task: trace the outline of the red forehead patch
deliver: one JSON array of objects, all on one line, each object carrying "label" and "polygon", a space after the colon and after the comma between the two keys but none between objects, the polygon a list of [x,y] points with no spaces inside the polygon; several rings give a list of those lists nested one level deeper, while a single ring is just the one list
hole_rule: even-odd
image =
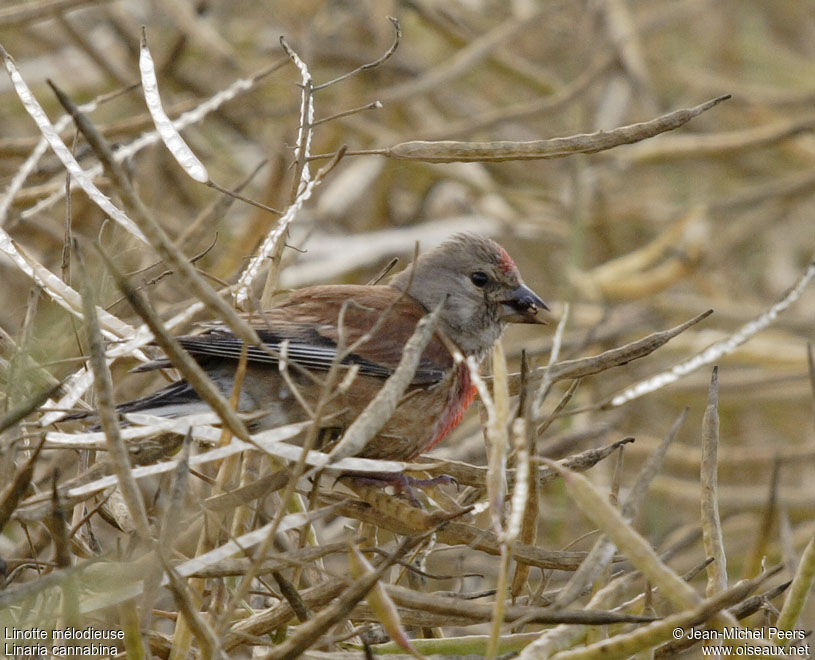
[{"label": "red forehead patch", "polygon": [[504,248],[500,245],[498,246],[499,264],[498,262],[499,267],[504,273],[509,274],[516,270],[517,270],[516,264]]}]

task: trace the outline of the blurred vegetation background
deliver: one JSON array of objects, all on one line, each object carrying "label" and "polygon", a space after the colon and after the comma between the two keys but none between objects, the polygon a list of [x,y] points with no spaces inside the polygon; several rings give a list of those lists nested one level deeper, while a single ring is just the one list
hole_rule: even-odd
[{"label": "blurred vegetation background", "polygon": [[[348,154],[327,177],[292,225],[280,281],[283,288],[330,282],[367,283],[393,255],[408,260],[417,239],[425,249],[457,230],[486,232],[508,247],[530,286],[560,314],[571,303],[562,358],[592,355],[714,308],[715,314],[648,358],[582,381],[568,409],[588,407],[698,352],[755,317],[786,293],[812,258],[815,242],[815,5],[797,0],[515,1],[466,0],[154,2],[93,1],[5,3],[0,10],[0,40],[53,120],[63,112],[45,81],[50,78],[79,104],[105,96],[90,118],[114,145],[126,145],[152,127],[137,80],[139,27],[145,24],[165,108],[172,117],[282,58],[279,37],[284,34],[319,84],[382,56],[395,38],[388,16],[398,17],[404,35],[390,61],[315,93],[316,121],[378,100],[383,104],[317,125],[311,153],[372,149],[414,139],[529,140],[586,133],[641,121],[727,93],[733,96],[677,131],[606,152],[542,161],[430,164]],[[720,363],[720,504],[731,580],[749,572],[757,552],[791,567],[815,528],[815,441],[807,346],[815,334],[815,292],[810,290],[773,325]],[[657,546],[699,520],[699,440],[710,367],[621,407],[563,415],[538,442],[538,452],[557,457],[628,436],[637,439],[625,452],[626,475],[632,475],[686,405],[690,412],[637,526]],[[280,210],[290,202],[300,99],[298,71],[289,62],[182,133],[216,182]],[[164,317],[189,305],[189,293],[155,255],[105,217],[74,184],[66,200],[63,166],[47,151],[10,202],[1,227],[23,252],[79,290],[77,265],[64,256],[65,232],[99,242],[149,295]],[[141,197],[186,256],[212,277],[231,283],[278,217],[189,180],[160,143],[128,158],[126,166]],[[48,381],[31,360],[60,380],[78,367],[87,351],[80,323],[36,289],[19,267],[0,254],[3,406],[8,409],[28,399]],[[0,83],[0,190],[5,191],[41,136],[4,75]],[[559,550],[592,528],[552,485],[541,501],[540,545]],[[471,414],[438,453],[481,465],[485,463],[478,414]],[[552,326],[509,330],[504,343],[515,365],[523,348],[538,365],[547,363]],[[121,318],[137,322],[92,250],[85,253],[100,303]],[[113,363],[117,401],[139,396],[157,383],[156,376],[128,375],[134,360]],[[73,126],[61,134],[85,167],[96,159]],[[677,570],[687,570],[705,556],[698,542],[677,560]],[[610,461],[589,473],[596,483],[608,485],[613,467]],[[434,569],[441,572],[455,562],[449,551]],[[4,460],[0,482],[13,472],[13,463]],[[52,452],[43,461],[65,461],[64,453]],[[769,505],[774,465],[778,483]],[[578,541],[575,549],[590,548],[591,538]],[[805,626],[815,625],[811,604]]]}]

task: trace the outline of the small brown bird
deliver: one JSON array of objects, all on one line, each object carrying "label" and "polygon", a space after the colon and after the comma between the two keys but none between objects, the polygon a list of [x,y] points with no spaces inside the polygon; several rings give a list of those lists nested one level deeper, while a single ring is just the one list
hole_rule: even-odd
[{"label": "small brown bird", "polygon": [[[287,301],[249,319],[268,349],[278,353],[283,342],[288,342],[289,374],[301,398],[313,409],[324,390],[323,378],[337,357],[340,342],[350,347],[372,329],[371,336],[342,358],[343,366],[358,366],[358,373],[348,389],[334,393],[323,413],[327,433],[338,435],[359,415],[398,365],[404,347],[420,319],[444,300],[436,332],[424,352],[412,380],[396,412],[359,455],[373,458],[407,460],[436,446],[457,425],[476,394],[465,364],[456,365],[441,335],[445,335],[463,354],[481,361],[508,323],[542,323],[536,312],[548,306],[524,284],[516,265],[503,247],[486,237],[461,233],[421,256],[386,285],[319,285],[295,291]],[[239,410],[266,413],[254,425],[255,430],[309,419],[309,415],[279,372],[278,358],[256,347],[249,347],[247,370],[240,390]],[[243,342],[222,325],[213,325],[202,334],[180,337],[179,342],[200,363],[225,396],[230,396]],[[209,409],[183,379],[147,397],[119,405],[120,412],[140,411],[163,416],[175,416]],[[170,366],[166,360],[147,364],[141,370]]]}]

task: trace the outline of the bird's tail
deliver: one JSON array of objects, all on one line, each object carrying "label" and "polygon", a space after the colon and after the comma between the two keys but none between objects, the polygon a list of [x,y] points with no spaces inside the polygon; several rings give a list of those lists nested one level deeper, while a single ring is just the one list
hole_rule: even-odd
[{"label": "bird's tail", "polygon": [[[206,411],[210,408],[204,403],[187,382],[181,380],[175,382],[160,390],[144,397],[120,404],[116,408],[117,412],[121,414],[135,412],[142,412],[165,417],[177,417],[183,415]],[[96,416],[95,410],[86,412],[77,413],[64,417],[62,421],[76,420]]]},{"label": "bird's tail", "polygon": [[194,390],[186,381],[180,380],[150,395],[121,404],[117,408],[117,412],[121,413],[140,412],[148,413],[166,417],[174,417],[210,409],[200,398]]}]

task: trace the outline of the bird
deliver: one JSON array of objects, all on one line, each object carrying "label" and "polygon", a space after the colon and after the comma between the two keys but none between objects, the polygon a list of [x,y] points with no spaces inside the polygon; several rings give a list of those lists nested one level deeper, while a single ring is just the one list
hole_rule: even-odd
[{"label": "bird", "polygon": [[[253,413],[252,431],[308,420],[322,396],[321,438],[337,439],[370,402],[399,363],[404,345],[413,333],[419,320],[441,304],[436,329],[394,414],[356,456],[379,459],[410,460],[436,446],[457,425],[477,394],[467,365],[454,359],[455,350],[480,363],[509,323],[546,323],[537,313],[550,308],[524,282],[514,261],[502,246],[486,236],[462,232],[422,254],[386,284],[367,285],[335,284],[311,286],[294,291],[286,300],[260,312],[246,315],[265,347],[247,346],[246,369],[239,391],[238,410]],[[200,364],[225,397],[231,396],[244,342],[221,323],[209,323],[201,333],[177,337],[181,345]],[[117,406],[119,413],[142,412],[169,418],[209,410],[188,382],[181,379],[152,394]],[[353,380],[341,387],[336,383],[328,390],[324,381],[334,364],[346,371],[354,368]],[[172,366],[165,358],[138,367],[139,372]],[[280,369],[280,354],[284,349],[287,356],[286,378]]]}]

